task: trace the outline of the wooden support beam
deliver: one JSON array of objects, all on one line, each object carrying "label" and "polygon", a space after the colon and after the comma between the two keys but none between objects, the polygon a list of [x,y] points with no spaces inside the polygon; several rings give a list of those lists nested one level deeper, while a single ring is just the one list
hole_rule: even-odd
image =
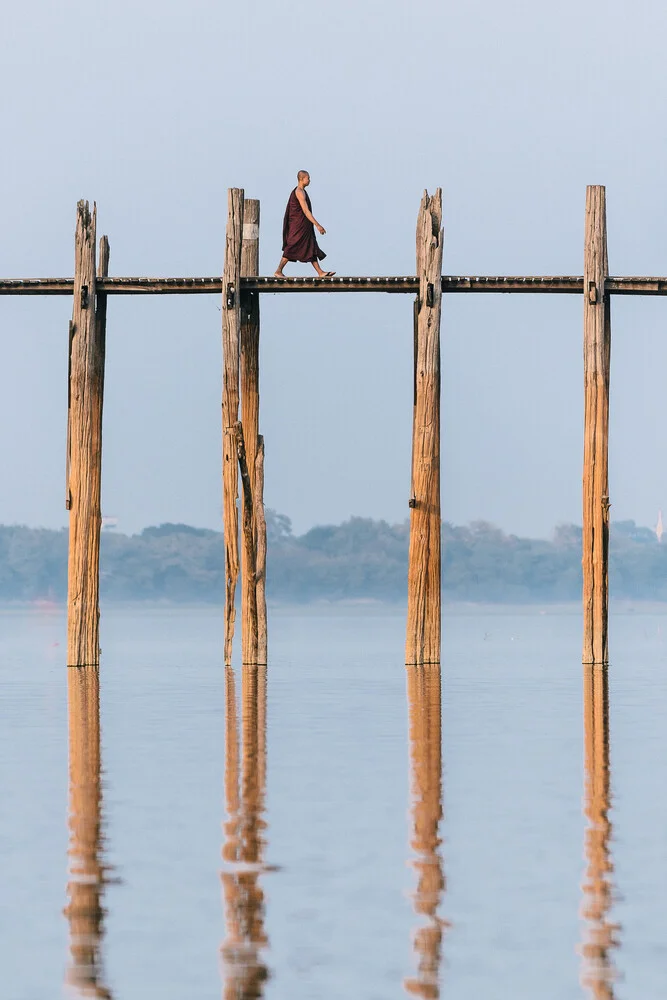
[{"label": "wooden support beam", "polygon": [[[259,659],[258,644],[259,631],[256,570],[257,542],[256,504],[254,496],[256,488],[256,467],[259,442],[259,353],[260,321],[259,294],[255,291],[243,290],[241,295],[240,362],[240,383],[241,419],[247,465],[248,489],[245,483],[241,499],[244,533],[247,516],[251,534],[241,551],[242,630],[242,659],[244,664],[266,663],[265,659]],[[243,234],[241,258],[241,279],[258,275],[259,270],[259,239],[260,205],[258,200],[249,199],[244,201]]]},{"label": "wooden support beam", "polygon": [[256,563],[254,529],[253,489],[249,472],[242,424],[239,420],[236,425],[237,451],[242,487],[242,593],[244,597],[242,623],[242,653],[245,664],[256,664],[257,660],[258,631],[256,581]]},{"label": "wooden support beam", "polygon": [[[367,292],[417,294],[418,282],[416,276],[362,277],[337,277],[323,281],[317,278],[301,277],[279,280],[271,276],[261,277],[241,278],[241,290],[274,294],[279,293],[309,292],[330,293]],[[464,293],[583,294],[583,276],[454,276],[446,275],[442,277],[442,294]],[[221,294],[223,285],[222,277],[114,277],[99,281],[99,290],[109,295],[184,294]],[[42,279],[0,279],[0,296],[32,295],[63,296],[73,294],[74,282],[72,278],[46,278]],[[667,277],[608,277],[606,288],[609,294],[618,295],[667,296]]]},{"label": "wooden support beam", "polygon": [[223,515],[225,542],[225,569],[226,581],[224,659],[226,665],[231,663],[235,616],[235,598],[239,567],[237,498],[238,494],[238,457],[236,427],[239,412],[240,302],[240,277],[244,198],[243,189],[229,189],[228,194],[228,213],[222,293],[223,392],[222,398],[223,460]]},{"label": "wooden support beam", "polygon": [[256,538],[256,592],[258,627],[257,658],[258,664],[265,666],[268,662],[268,637],[266,591],[266,573],[267,531],[264,504],[264,437],[259,434],[255,468],[254,511]]},{"label": "wooden support beam", "polygon": [[583,663],[606,663],[608,659],[608,570],[609,502],[608,465],[609,399],[611,338],[609,297],[605,288],[608,271],[605,188],[601,186],[588,186],[586,199],[584,266],[584,394],[583,533],[582,537],[583,597]]},{"label": "wooden support beam", "polygon": [[441,279],[444,232],[442,228],[442,192],[438,188],[432,197],[425,192],[421,203],[417,226],[417,268],[420,282],[416,319],[415,377],[415,401],[413,419],[412,474],[406,655],[406,664],[440,663],[441,637],[441,555],[440,472],[440,323],[442,286]]},{"label": "wooden support beam", "polygon": [[69,511],[68,604],[68,642],[67,661],[70,666],[98,665],[99,661],[99,556],[101,521],[101,466],[104,365],[104,330],[99,324],[96,309],[96,271],[95,266],[96,208],[91,213],[87,202],[79,201],[77,209],[73,314],[70,330],[70,354],[68,448],[69,452],[67,496]]}]

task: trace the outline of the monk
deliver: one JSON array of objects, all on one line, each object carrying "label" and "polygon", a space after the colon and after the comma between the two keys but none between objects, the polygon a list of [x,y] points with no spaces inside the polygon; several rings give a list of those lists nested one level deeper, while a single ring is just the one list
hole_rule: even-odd
[{"label": "monk", "polygon": [[288,201],[283,224],[283,255],[274,276],[278,278],[285,278],[283,270],[288,261],[312,263],[319,278],[331,277],[336,273],[332,271],[325,272],[318,263],[327,256],[319,247],[315,235],[315,227],[322,236],[326,231],[313,216],[310,198],[305,190],[310,183],[310,176],[307,171],[299,170],[297,177],[298,185],[292,192]]}]

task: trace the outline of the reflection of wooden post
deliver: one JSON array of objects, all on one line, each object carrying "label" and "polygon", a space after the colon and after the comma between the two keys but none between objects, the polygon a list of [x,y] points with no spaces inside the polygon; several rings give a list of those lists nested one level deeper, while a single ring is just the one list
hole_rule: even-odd
[{"label": "reflection of wooden post", "polygon": [[604,287],[608,272],[605,187],[590,185],[587,189],[584,266],[584,389],[585,393],[583,499],[583,610],[584,620],[583,663],[608,663],[608,547],[609,525],[608,448],[610,360],[611,342],[609,296]]},{"label": "reflection of wooden post", "polygon": [[411,844],[416,856],[412,863],[417,873],[417,887],[413,898],[415,911],[424,922],[414,933],[414,946],[418,962],[418,974],[404,981],[405,988],[411,994],[432,1000],[440,996],[439,979],[443,932],[446,922],[437,915],[445,885],[440,846],[439,826],[442,816],[441,705],[441,686],[439,665],[427,665],[422,667],[408,667],[407,681],[409,709],[413,832]]},{"label": "reflection of wooden post", "polygon": [[105,912],[102,905],[105,871],[101,856],[102,841],[102,802],[99,703],[99,674],[97,666],[68,670],[70,805],[70,872],[68,888],[69,901],[65,913],[69,921],[71,963],[67,975],[68,983],[75,988],[80,996],[110,998],[111,994],[102,982],[102,946]]},{"label": "reflection of wooden post", "polygon": [[263,995],[264,985],[269,975],[262,953],[269,943],[264,926],[265,912],[264,895],[261,883],[265,845],[264,803],[266,774],[266,668],[262,666],[243,665],[241,702],[242,768],[239,774],[238,729],[233,673],[227,669],[226,750],[225,778],[228,821],[225,825],[225,841],[222,854],[228,866],[222,875],[227,936],[221,950],[224,966],[224,995],[227,1000],[259,1000]]},{"label": "reflection of wooden post", "polygon": [[583,889],[582,915],[588,923],[582,950],[583,962],[581,981],[596,1000],[614,1000],[614,982],[617,977],[613,962],[613,950],[618,947],[617,934],[621,927],[607,919],[614,901],[613,866],[609,845],[612,827],[608,816],[610,805],[610,761],[609,738],[608,675],[607,665],[585,665],[584,670],[584,712],[586,784],[585,797],[585,810],[588,821],[585,844],[585,852],[588,864]]},{"label": "reflection of wooden post", "polygon": [[441,192],[439,188],[431,198],[425,193],[421,203],[417,227],[417,269],[420,285],[416,319],[415,381],[415,398],[413,424],[412,483],[408,587],[406,664],[439,663],[441,638],[441,570],[440,559],[441,541],[440,486],[440,346],[441,282],[443,241]]},{"label": "reflection of wooden post", "polygon": [[[68,574],[68,640],[67,663],[72,666],[97,665],[99,661],[99,556],[101,521],[101,468],[104,349],[106,307],[104,303],[101,323],[96,314],[96,278],[95,261],[96,215],[95,206],[91,214],[88,202],[80,201],[77,207],[73,316],[70,328],[70,367],[69,384],[67,505],[70,511]],[[108,244],[106,244],[104,267],[108,268]]]},{"label": "reflection of wooden post", "polygon": [[228,212],[222,300],[223,380],[222,411],[223,437],[223,514],[225,541],[225,565],[226,587],[224,656],[225,664],[231,663],[235,616],[235,596],[239,568],[237,499],[238,495],[238,467],[237,440],[235,427],[239,413],[240,301],[240,277],[244,198],[242,189],[230,189],[228,193]]}]

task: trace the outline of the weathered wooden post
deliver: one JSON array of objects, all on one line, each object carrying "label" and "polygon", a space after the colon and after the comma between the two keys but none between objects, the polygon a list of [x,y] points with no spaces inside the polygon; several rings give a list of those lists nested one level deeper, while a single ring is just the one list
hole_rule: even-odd
[{"label": "weathered wooden post", "polygon": [[268,637],[266,591],[266,575],[267,531],[264,504],[264,437],[259,434],[258,443],[258,450],[256,458],[254,504],[255,508],[256,543],[256,591],[258,627],[257,663],[265,666],[268,662]]},{"label": "weathered wooden post", "polygon": [[223,515],[225,542],[225,564],[226,586],[224,656],[225,664],[231,663],[235,616],[235,598],[239,567],[238,528],[238,458],[236,425],[239,413],[239,366],[240,344],[240,279],[244,197],[243,189],[228,189],[228,213],[222,295],[223,388],[222,402],[223,458]]},{"label": "weathered wooden post", "polygon": [[[91,214],[88,202],[80,201],[77,207],[77,221],[75,241],[75,269],[73,295],[73,315],[70,327],[67,499],[69,511],[68,604],[68,641],[67,661],[70,666],[98,665],[99,661],[99,557],[101,522],[101,461],[106,307],[97,315],[95,258],[96,226],[96,207]],[[105,240],[103,267],[108,270],[108,244]]]},{"label": "weathered wooden post", "polygon": [[411,513],[410,526],[406,664],[440,663],[441,638],[441,524],[440,501],[440,331],[443,241],[441,188],[432,197],[425,192],[421,203],[417,226],[417,274],[419,278],[419,293],[415,315],[415,351]]},{"label": "weathered wooden post", "polygon": [[601,186],[588,186],[586,205],[584,263],[584,389],[585,396],[584,429],[582,565],[583,569],[583,663],[608,663],[608,571],[609,503],[608,468],[609,398],[611,340],[609,295],[605,287],[608,271],[605,188]]},{"label": "weathered wooden post", "polygon": [[[259,348],[260,326],[259,293],[246,291],[241,299],[240,356],[240,393],[241,415],[249,491],[245,483],[241,499],[243,531],[249,526],[252,535],[245,541],[241,551],[242,628],[242,663],[266,664],[266,604],[263,598],[264,565],[257,562],[266,532],[263,502],[263,469],[258,457],[260,450],[259,421]],[[257,199],[244,200],[241,263],[241,277],[249,277],[259,275],[259,238],[260,204]],[[249,502],[249,510],[246,518],[246,506]],[[250,555],[251,566],[246,554]]]}]

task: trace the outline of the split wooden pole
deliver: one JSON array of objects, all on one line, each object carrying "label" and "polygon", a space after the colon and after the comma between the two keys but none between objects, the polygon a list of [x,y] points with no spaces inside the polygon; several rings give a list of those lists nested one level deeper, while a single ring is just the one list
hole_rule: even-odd
[{"label": "split wooden pole", "polygon": [[[101,518],[101,464],[106,312],[106,303],[98,302],[96,294],[96,207],[90,212],[89,203],[81,200],[78,204],[75,240],[75,269],[72,320],[70,326],[70,352],[69,363],[66,506],[69,510],[68,598],[68,665],[77,667],[99,664],[99,561]],[[104,237],[101,250],[101,275],[108,273],[108,242]]]},{"label": "split wooden pole", "polygon": [[226,585],[225,608],[224,660],[227,665],[231,664],[232,647],[235,619],[235,598],[239,567],[238,522],[237,500],[238,496],[238,454],[236,425],[239,415],[239,382],[241,303],[240,285],[241,257],[244,205],[244,193],[242,189],[229,189],[228,194],[228,213],[223,280],[222,311],[223,379],[222,406],[223,454],[223,517],[225,541],[225,569]]},{"label": "split wooden pole", "polygon": [[611,348],[610,299],[605,286],[609,271],[608,267],[605,187],[589,185],[586,196],[584,267],[584,382],[585,403],[584,414],[583,507],[582,554],[583,582],[583,663],[608,663],[608,575],[609,501],[608,462],[610,358]]},{"label": "split wooden pole", "polygon": [[[243,292],[241,300],[240,353],[240,397],[242,434],[246,467],[246,478],[242,467],[243,488],[241,502],[244,541],[241,551],[242,629],[242,661],[248,664],[267,664],[266,633],[266,604],[264,594],[266,531],[263,500],[263,447],[259,433],[259,349],[260,327],[259,293],[253,290]],[[256,277],[259,273],[259,238],[260,204],[257,199],[244,200],[241,260],[241,278]]]},{"label": "split wooden pole", "polygon": [[406,655],[406,664],[440,663],[441,646],[441,524],[440,501],[440,333],[443,239],[441,190],[437,189],[433,197],[424,192],[418,217],[416,246],[419,293],[415,313],[415,350],[411,512],[410,529]]}]

